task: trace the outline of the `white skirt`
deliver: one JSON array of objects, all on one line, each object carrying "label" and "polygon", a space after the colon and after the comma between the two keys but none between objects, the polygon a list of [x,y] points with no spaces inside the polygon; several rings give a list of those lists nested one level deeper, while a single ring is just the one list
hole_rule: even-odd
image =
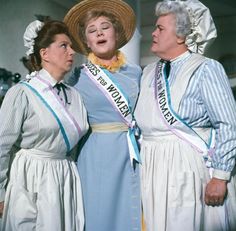
[{"label": "white skirt", "polygon": [[61,159],[56,156],[47,155],[47,153],[31,153],[31,151],[21,150],[16,155],[11,167],[10,181],[7,187],[4,208],[4,212],[2,222],[2,231],[82,231],[84,226],[84,216],[80,180],[76,166],[73,161],[66,158]]},{"label": "white skirt", "polygon": [[[209,169],[206,168],[205,163],[201,155],[190,146],[183,141],[171,134],[170,136],[157,138],[154,137],[146,138],[142,141],[141,152],[142,163],[141,170],[141,181],[142,199],[144,214],[144,218],[146,225],[148,231],[211,231],[234,230],[236,226],[236,207],[235,190],[236,192],[235,178],[232,178],[230,184],[228,184],[228,194],[224,206],[213,207],[205,205],[204,200],[205,187],[210,178]],[[225,208],[227,204],[227,213]]]}]

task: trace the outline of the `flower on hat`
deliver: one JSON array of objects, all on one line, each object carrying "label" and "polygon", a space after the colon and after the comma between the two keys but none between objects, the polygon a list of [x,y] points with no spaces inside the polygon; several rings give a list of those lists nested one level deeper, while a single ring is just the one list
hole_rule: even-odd
[{"label": "flower on hat", "polygon": [[23,38],[24,42],[24,46],[28,48],[28,52],[27,50],[26,54],[28,56],[33,53],[34,53],[34,49],[35,39],[38,35],[38,33],[41,29],[43,27],[44,23],[38,20],[34,20],[36,21],[31,22],[27,27],[24,34]]}]

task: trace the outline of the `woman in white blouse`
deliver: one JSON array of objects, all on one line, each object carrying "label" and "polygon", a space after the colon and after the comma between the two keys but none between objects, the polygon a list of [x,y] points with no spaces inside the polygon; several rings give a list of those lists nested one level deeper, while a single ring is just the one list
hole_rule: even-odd
[{"label": "woman in white blouse", "polygon": [[51,21],[44,23],[36,20],[27,27],[24,36],[25,46],[29,48],[27,54],[34,70],[26,79],[13,87],[7,92],[0,111],[0,119],[1,123],[0,132],[0,216],[3,216],[2,223],[2,230],[8,231],[27,230],[83,231],[84,217],[80,181],[77,169],[71,157],[72,152],[79,140],[88,129],[86,112],[78,92],[73,88],[67,85],[63,81],[64,76],[72,67],[74,51],[68,30],[64,23],[56,21]]}]

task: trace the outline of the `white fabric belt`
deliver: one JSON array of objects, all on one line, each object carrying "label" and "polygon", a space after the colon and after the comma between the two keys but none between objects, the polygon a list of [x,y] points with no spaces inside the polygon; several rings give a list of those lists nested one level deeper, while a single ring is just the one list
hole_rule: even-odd
[{"label": "white fabric belt", "polygon": [[[170,131],[156,131],[155,134],[142,134],[142,139],[145,141],[158,141],[180,139],[177,136]],[[209,136],[209,132],[210,132],[208,128],[194,128],[194,129],[204,140],[208,140]]]},{"label": "white fabric belt", "polygon": [[167,133],[169,134],[166,134],[155,136],[154,135],[152,136],[143,135],[142,138],[143,141],[147,141],[160,142],[164,140],[174,140],[178,139],[178,137],[172,133]]},{"label": "white fabric belt", "polygon": [[92,132],[96,132],[105,133],[115,132],[128,131],[128,126],[126,124],[122,123],[101,123],[97,124],[91,124]]},{"label": "white fabric belt", "polygon": [[24,154],[32,156],[37,158],[44,159],[68,159],[68,157],[67,157],[65,152],[64,154],[58,153],[47,152],[43,151],[34,149],[22,149],[16,153],[16,155],[19,154]]}]

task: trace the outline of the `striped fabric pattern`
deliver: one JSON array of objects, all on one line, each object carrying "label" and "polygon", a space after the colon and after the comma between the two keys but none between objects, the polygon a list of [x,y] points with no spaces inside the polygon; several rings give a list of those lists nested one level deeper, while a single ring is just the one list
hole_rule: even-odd
[{"label": "striped fabric pattern", "polygon": [[[215,60],[208,58],[196,71],[190,80],[189,85],[181,101],[178,111],[179,116],[187,122],[191,126],[195,128],[200,127],[214,127],[216,131],[216,146],[215,153],[212,158],[213,169],[229,172],[232,170],[235,165],[236,149],[236,105],[227,76],[221,64]],[[171,66],[171,71],[169,79],[170,88],[174,82],[177,73],[185,61],[192,55],[187,51],[182,58],[172,61]]]}]

